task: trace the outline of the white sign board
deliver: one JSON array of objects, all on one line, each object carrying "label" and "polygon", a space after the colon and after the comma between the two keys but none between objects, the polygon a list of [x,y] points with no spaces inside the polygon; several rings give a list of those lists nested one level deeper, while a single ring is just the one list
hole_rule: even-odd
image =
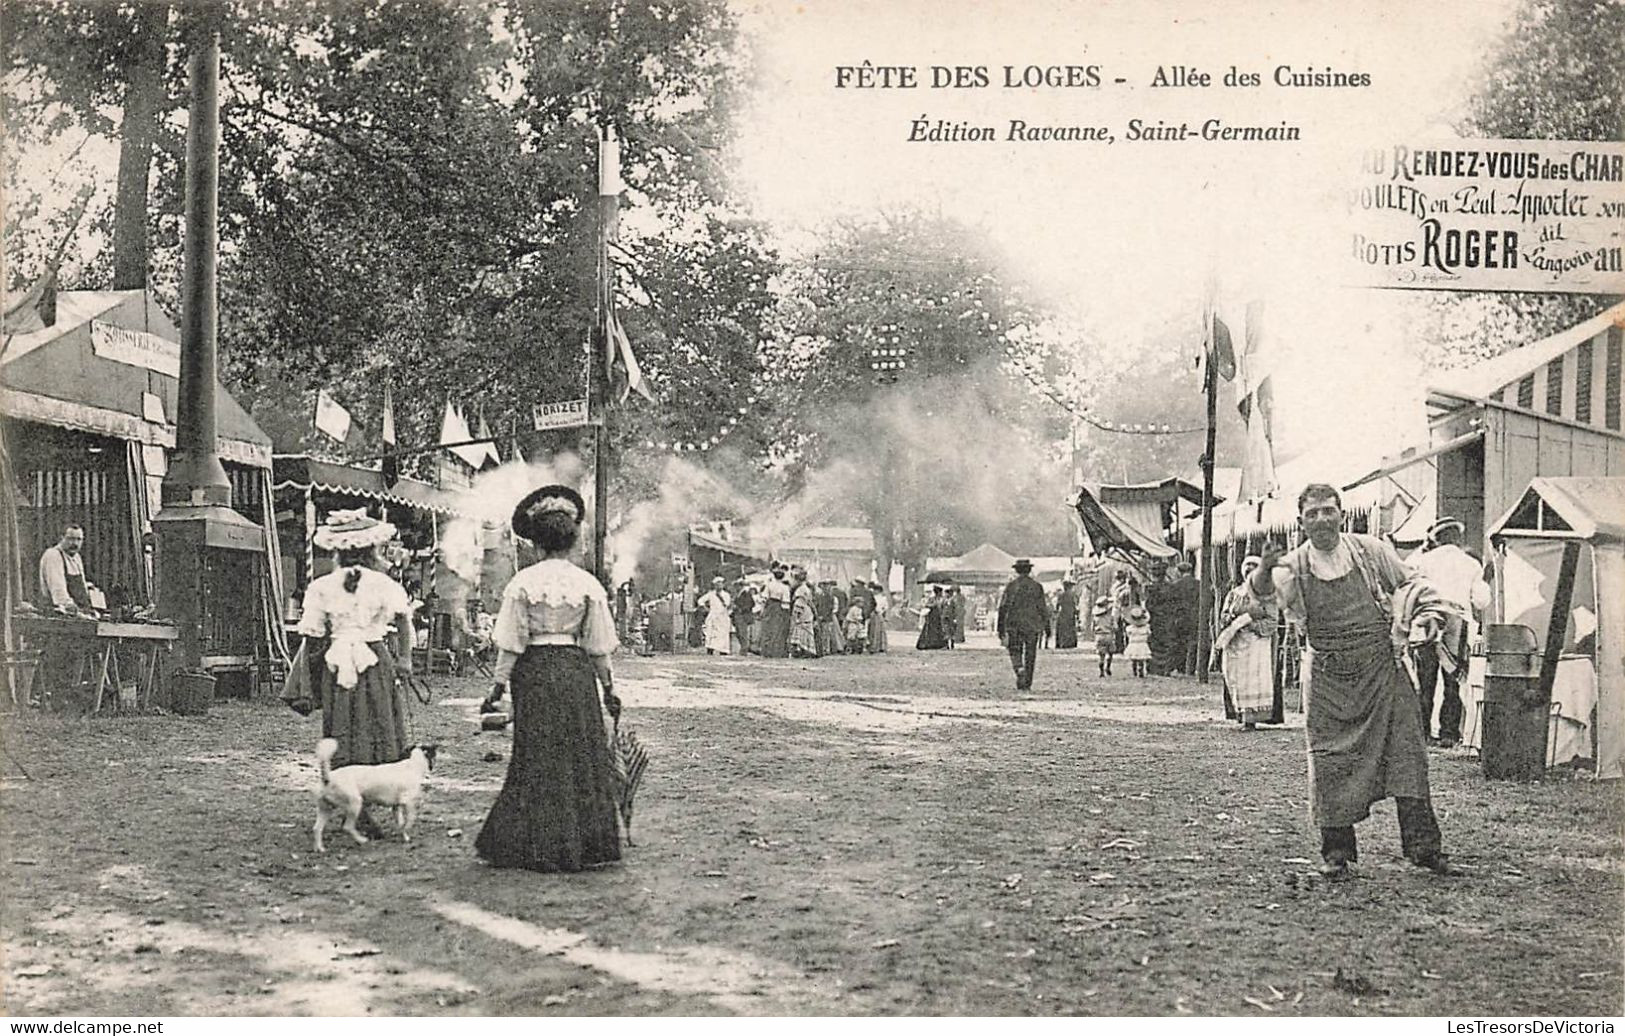
[{"label": "white sign board", "polygon": [[1349,257],[1357,284],[1374,287],[1484,291],[1561,292],[1615,295],[1625,293],[1625,144],[1534,140],[1471,139],[1439,142],[1395,142],[1366,152],[1346,200],[1352,223]]},{"label": "white sign board", "polygon": [[94,354],[103,358],[147,369],[178,379],[180,371],[180,344],[149,333],[137,331],[93,320],[91,324],[91,340]]},{"label": "white sign board", "polygon": [[588,399],[582,398],[557,402],[536,404],[533,408],[533,424],[535,430],[563,429],[583,426],[589,424]]}]

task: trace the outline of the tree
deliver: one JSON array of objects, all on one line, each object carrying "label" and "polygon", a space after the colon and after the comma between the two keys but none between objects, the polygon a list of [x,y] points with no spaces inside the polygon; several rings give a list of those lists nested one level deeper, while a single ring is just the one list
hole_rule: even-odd
[{"label": "tree", "polygon": [[[447,396],[481,400],[497,428],[527,421],[531,404],[577,393],[594,305],[596,146],[599,125],[617,124],[626,140],[627,217],[622,227],[622,314],[656,390],[658,406],[626,409],[615,425],[620,446],[655,437],[714,435],[716,415],[744,407],[774,263],[759,227],[738,218],[716,155],[726,148],[731,96],[742,74],[731,16],[718,0],[685,0],[663,5],[414,0],[229,0],[222,5],[221,333],[223,373],[283,449],[320,448],[307,418],[317,386],[330,390],[375,429],[383,379],[392,381],[403,441],[430,440]],[[150,196],[140,207],[152,235],[143,250],[158,290],[173,306],[179,277],[184,41],[180,15],[161,3],[108,7],[20,0],[8,4],[7,95],[29,100],[30,114],[7,113],[40,143],[76,132],[115,136],[130,158],[120,183],[148,182],[132,141],[140,136],[134,54],[147,54],[160,11],[167,30],[163,97],[152,142]]]},{"label": "tree", "polygon": [[863,522],[873,531],[882,572],[896,559],[913,575],[929,555],[959,553],[986,539],[1003,539],[1026,549],[1067,550],[1070,525],[1064,512],[1065,462],[1054,445],[1066,435],[1061,411],[1035,397],[1006,366],[1016,345],[1010,331],[1036,322],[1036,309],[1000,270],[986,237],[938,215],[902,211],[870,223],[839,227],[810,263],[786,276],[787,311],[781,314],[781,335],[766,347],[766,391],[778,417],[774,441],[789,470],[792,498],[771,525],[781,532],[832,518]]},{"label": "tree", "polygon": [[[1523,0],[1506,35],[1484,65],[1460,128],[1464,136],[1585,141],[1617,141],[1625,123],[1625,67],[1619,60],[1618,41],[1625,36],[1625,4],[1600,0]],[[1437,293],[1426,316],[1436,333],[1428,338],[1436,343],[1427,359],[1439,367],[1478,360],[1591,318],[1616,300],[1602,296],[1528,293]]]}]

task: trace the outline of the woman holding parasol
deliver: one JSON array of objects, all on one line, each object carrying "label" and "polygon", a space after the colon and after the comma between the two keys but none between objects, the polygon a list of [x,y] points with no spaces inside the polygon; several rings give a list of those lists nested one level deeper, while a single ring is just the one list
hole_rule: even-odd
[{"label": "woman holding parasol", "polygon": [[551,484],[534,491],[518,504],[512,518],[513,531],[540,549],[544,559],[516,573],[505,590],[493,636],[499,655],[495,671],[497,683],[483,708],[493,709],[506,684],[513,692],[514,743],[505,782],[475,844],[480,855],[494,866],[524,868],[543,872],[576,871],[621,859],[615,767],[599,707],[599,688],[605,710],[618,719],[621,705],[614,693],[609,655],[619,646],[606,592],[594,577],[567,559],[578,538],[586,506],[575,489]]}]

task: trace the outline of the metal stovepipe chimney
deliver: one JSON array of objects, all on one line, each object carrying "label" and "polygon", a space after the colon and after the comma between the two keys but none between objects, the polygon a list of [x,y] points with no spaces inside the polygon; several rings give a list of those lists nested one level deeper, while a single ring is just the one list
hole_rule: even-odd
[{"label": "metal stovepipe chimney", "polygon": [[219,116],[218,111],[219,39],[213,4],[195,8],[189,71],[190,99],[185,170],[185,213],[181,368],[178,389],[176,451],[163,486],[163,503],[199,506],[230,504],[230,483],[217,453],[217,289]]}]

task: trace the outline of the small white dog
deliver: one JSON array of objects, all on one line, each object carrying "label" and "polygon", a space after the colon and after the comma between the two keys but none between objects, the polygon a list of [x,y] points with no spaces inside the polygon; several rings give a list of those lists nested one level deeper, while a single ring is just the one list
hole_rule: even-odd
[{"label": "small white dog", "polygon": [[360,845],[370,840],[357,830],[356,824],[364,806],[370,804],[392,807],[404,841],[408,842],[418,806],[434,763],[437,748],[433,745],[414,746],[407,758],[394,763],[373,765],[352,765],[331,769],[331,761],[338,748],[337,740],[325,737],[317,743],[316,758],[323,782],[317,796],[317,813],[314,825],[314,848],[324,853],[323,834],[330,818],[343,817],[342,828]]}]

